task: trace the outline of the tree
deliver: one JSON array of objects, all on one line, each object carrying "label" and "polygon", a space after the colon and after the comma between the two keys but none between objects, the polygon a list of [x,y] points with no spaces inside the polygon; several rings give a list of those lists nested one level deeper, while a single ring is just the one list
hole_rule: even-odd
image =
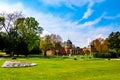
[{"label": "tree", "polygon": [[44,56],[46,56],[46,52],[49,50],[53,50],[54,48],[54,46],[51,40],[51,39],[50,35],[46,35],[40,42],[40,48],[42,49]]},{"label": "tree", "polygon": [[17,34],[14,28],[14,23],[17,18],[23,17],[22,12],[16,12],[12,13],[0,13],[0,30],[5,32],[6,34],[6,43],[5,41],[6,45],[6,49],[5,47],[6,54],[7,53],[11,54],[13,51],[14,53],[14,51],[16,44],[17,38]]},{"label": "tree", "polygon": [[95,50],[95,56],[98,57],[109,57],[108,50],[109,52],[108,45],[108,39],[107,39],[100,38],[96,39],[91,42],[92,46],[92,48],[96,49]]},{"label": "tree", "polygon": [[103,38],[99,38],[94,40],[93,41],[93,45],[96,51],[101,52],[103,51],[102,48],[105,40]]},{"label": "tree", "polygon": [[23,17],[23,16],[22,12],[15,12],[11,13],[0,13],[0,29],[2,30],[3,29],[9,36],[9,33],[10,29],[14,27],[14,23],[16,20],[17,19],[21,17]]},{"label": "tree", "polygon": [[50,36],[53,43],[54,44],[58,42],[62,42],[62,40],[61,36],[55,34],[51,34]]},{"label": "tree", "polygon": [[120,55],[120,32],[119,31],[117,32],[113,32],[109,35],[108,40],[109,44],[108,44],[110,51],[116,54],[116,57],[119,57]]},{"label": "tree", "polygon": [[102,52],[108,52],[109,51],[108,44],[108,38],[106,38],[103,43],[102,46]]},{"label": "tree", "polygon": [[45,55],[46,57],[45,50],[45,41],[46,40],[42,39],[40,41],[40,48],[42,51],[43,55]]},{"label": "tree", "polygon": [[62,42],[62,39],[59,35],[53,34],[50,35],[51,39],[52,43],[53,43],[55,52],[58,54],[61,49],[62,49],[62,44],[61,46]]},{"label": "tree", "polygon": [[90,55],[90,51],[87,49],[83,52],[87,55]]},{"label": "tree", "polygon": [[95,39],[94,41],[93,39],[93,45],[95,49],[95,50],[99,52],[100,51],[100,47],[101,43],[100,44],[99,39]]},{"label": "tree", "polygon": [[5,23],[5,18],[1,16],[0,17],[0,30],[5,26],[4,21]]},{"label": "tree", "polygon": [[[36,19],[32,17],[28,17],[26,18],[19,18],[15,21],[14,25],[15,23],[15,28],[17,31],[17,32],[26,45],[29,53],[33,48],[34,50],[34,46],[35,47],[39,44],[40,36],[41,32],[42,34],[43,28],[39,26],[39,23],[35,20]],[[25,56],[29,55],[27,53],[26,52]]]},{"label": "tree", "polygon": [[0,50],[4,50],[6,46],[6,33],[2,32],[0,32]]},{"label": "tree", "polygon": [[44,55],[45,56],[46,56],[46,52],[47,50],[51,50],[55,52],[57,51],[57,54],[59,50],[62,49],[61,42],[62,44],[62,38],[58,35],[52,34],[50,35],[46,35],[40,42],[40,48],[42,51]]},{"label": "tree", "polygon": [[39,23],[34,19],[36,18],[30,17],[23,17],[23,16],[22,12],[15,12],[13,13],[4,13],[0,14],[0,28],[2,31],[3,29],[5,33],[6,31],[6,41],[7,45],[5,49],[7,53],[11,53],[9,54],[14,53],[12,54],[16,53],[21,52],[19,53],[24,53],[26,57],[28,54],[28,53],[34,49],[36,48],[34,47],[38,47],[40,38],[40,34],[42,33],[43,29],[43,28],[39,26]]}]

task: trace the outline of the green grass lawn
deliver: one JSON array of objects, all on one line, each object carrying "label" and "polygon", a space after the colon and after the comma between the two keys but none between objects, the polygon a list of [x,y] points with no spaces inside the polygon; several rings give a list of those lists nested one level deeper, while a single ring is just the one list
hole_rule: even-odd
[{"label": "green grass lawn", "polygon": [[[103,59],[95,60],[82,60],[64,59],[43,59],[34,58],[30,59],[26,59],[24,60],[20,59],[16,59],[19,60],[27,62],[32,62],[37,63],[37,66],[32,67],[20,68],[4,68],[0,67],[0,80],[120,80],[120,61],[110,60],[101,60]],[[7,60],[12,60],[8,58],[6,59],[0,60],[0,66]]]}]

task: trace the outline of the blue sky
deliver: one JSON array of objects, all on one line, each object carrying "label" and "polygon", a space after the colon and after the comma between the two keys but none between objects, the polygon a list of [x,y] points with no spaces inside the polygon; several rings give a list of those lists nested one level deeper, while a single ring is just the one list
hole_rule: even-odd
[{"label": "blue sky", "polygon": [[77,46],[83,47],[88,45],[92,40],[100,37],[104,38],[108,37],[109,34],[114,31],[120,31],[120,4],[119,6],[120,0],[0,0],[0,12],[8,12],[8,13],[16,11],[22,11],[25,16],[31,16],[36,18],[36,19],[44,29],[44,31],[42,35],[43,36],[47,34],[52,34],[50,33],[59,34],[63,39],[63,41],[66,41],[68,38]]}]

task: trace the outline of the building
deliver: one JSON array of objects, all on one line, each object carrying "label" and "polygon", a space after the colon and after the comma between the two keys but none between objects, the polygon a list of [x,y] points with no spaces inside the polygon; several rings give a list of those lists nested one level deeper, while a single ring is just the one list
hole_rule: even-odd
[{"label": "building", "polygon": [[67,42],[64,43],[64,49],[66,54],[70,54],[73,47],[73,44],[72,43],[68,38]]},{"label": "building", "polygon": [[64,49],[66,54],[85,54],[86,51],[89,51],[91,55],[93,53],[95,49],[93,49],[95,48],[90,45],[90,46],[86,48],[74,47],[76,46],[72,44],[71,40],[68,39],[67,42],[65,42],[64,46],[65,44]]},{"label": "building", "polygon": [[68,39],[67,42],[64,43],[65,47],[64,45],[64,49],[66,54],[81,54],[82,53],[82,49],[79,47],[74,47],[76,46],[72,44],[71,40]]},{"label": "building", "polygon": [[90,46],[86,48],[83,48],[77,47],[73,44],[71,40],[67,39],[69,40],[65,41],[62,45],[62,48],[59,49],[59,51],[53,51],[51,50],[47,52],[47,55],[67,55],[71,54],[69,55],[74,54],[74,55],[81,54],[85,54],[87,50],[88,52],[89,50],[90,54],[94,51],[94,48]]}]

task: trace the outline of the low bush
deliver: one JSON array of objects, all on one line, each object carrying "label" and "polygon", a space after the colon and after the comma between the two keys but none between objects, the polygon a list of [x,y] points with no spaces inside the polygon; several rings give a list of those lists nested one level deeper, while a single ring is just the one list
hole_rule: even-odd
[{"label": "low bush", "polygon": [[119,53],[108,52],[104,53],[97,52],[93,54],[94,57],[101,58],[117,58],[117,54]]}]

